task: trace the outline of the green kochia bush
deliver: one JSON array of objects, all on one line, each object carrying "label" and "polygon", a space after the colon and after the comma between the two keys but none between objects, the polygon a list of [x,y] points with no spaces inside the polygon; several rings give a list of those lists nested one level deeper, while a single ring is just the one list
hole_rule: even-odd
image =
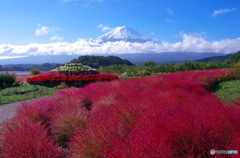
[{"label": "green kochia bush", "polygon": [[0,74],[0,87],[3,87],[5,83],[5,86],[11,85],[16,82],[16,76],[13,74],[6,73],[4,74]]},{"label": "green kochia bush", "polygon": [[30,72],[31,75],[36,75],[40,73],[41,72],[37,69],[31,69]]}]

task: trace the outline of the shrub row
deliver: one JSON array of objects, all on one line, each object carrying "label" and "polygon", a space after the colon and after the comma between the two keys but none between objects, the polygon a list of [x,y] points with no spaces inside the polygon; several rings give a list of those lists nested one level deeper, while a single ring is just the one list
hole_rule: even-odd
[{"label": "shrub row", "polygon": [[144,71],[142,70],[148,71],[152,73],[161,72],[175,72],[182,71],[195,70],[199,70],[219,68],[232,68],[234,65],[234,63],[221,62],[217,62],[219,61],[205,63],[201,62],[186,62],[171,64],[156,64],[153,62],[149,61],[142,64],[146,66],[126,66],[118,65],[104,66],[100,66],[98,69],[98,71],[106,73],[122,73],[126,72],[129,73],[133,72]]},{"label": "shrub row", "polygon": [[14,119],[6,124],[3,129],[0,141],[2,152],[0,157],[13,157],[17,155],[20,157],[63,157],[67,155],[69,157],[87,157],[124,158],[128,157],[135,158],[143,157],[147,158],[202,157],[211,157],[210,152],[211,149],[220,150],[236,150],[240,151],[240,103],[235,102],[235,106],[230,106],[226,103],[220,100],[214,95],[207,90],[223,76],[232,75],[232,71],[224,69],[213,69],[215,70],[190,71],[158,76],[144,77],[135,79],[123,80],[117,80],[109,82],[101,82],[89,84],[83,88],[76,88],[72,87],[58,92],[52,99],[48,99],[31,103],[24,103],[22,107],[18,110]]}]

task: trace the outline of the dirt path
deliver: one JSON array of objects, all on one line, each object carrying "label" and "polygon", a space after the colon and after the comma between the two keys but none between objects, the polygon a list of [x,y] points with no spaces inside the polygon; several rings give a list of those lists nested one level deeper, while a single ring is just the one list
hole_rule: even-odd
[{"label": "dirt path", "polygon": [[[21,107],[21,103],[22,101],[19,102],[9,103],[8,104],[0,105],[0,126],[4,124],[7,121],[13,118],[16,112],[16,110],[20,105]],[[40,100],[52,97],[53,96],[44,96],[46,97],[32,98],[34,99],[24,100],[25,101],[30,102],[38,100]]]}]

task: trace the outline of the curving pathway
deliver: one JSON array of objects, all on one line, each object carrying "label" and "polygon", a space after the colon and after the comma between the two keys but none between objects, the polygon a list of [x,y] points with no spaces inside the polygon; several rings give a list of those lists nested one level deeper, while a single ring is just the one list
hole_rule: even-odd
[{"label": "curving pathway", "polygon": [[[21,106],[21,102],[24,102],[22,101],[18,101],[20,102],[16,102],[0,105],[0,126],[4,124],[7,121],[11,119],[15,116],[16,111],[19,106]],[[33,101],[40,100],[52,97],[53,96],[43,96],[45,97],[41,97],[25,100],[23,100],[29,102]]]}]

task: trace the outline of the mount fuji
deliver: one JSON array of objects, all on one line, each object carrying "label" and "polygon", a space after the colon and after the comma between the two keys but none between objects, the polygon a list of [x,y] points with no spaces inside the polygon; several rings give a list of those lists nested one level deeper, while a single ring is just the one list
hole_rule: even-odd
[{"label": "mount fuji", "polygon": [[130,42],[144,43],[150,41],[154,41],[144,36],[140,33],[133,29],[127,26],[120,26],[97,38],[96,39],[96,40],[100,40],[102,43],[109,42],[123,41]]}]

